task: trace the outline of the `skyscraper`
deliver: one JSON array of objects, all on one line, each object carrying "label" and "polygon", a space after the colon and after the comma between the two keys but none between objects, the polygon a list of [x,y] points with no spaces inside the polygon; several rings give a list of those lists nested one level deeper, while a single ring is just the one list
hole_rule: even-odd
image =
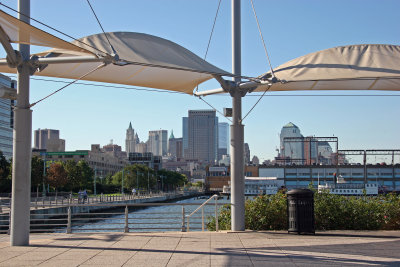
[{"label": "skyscraper", "polygon": [[250,162],[250,149],[248,143],[244,143],[244,158],[245,164],[249,164]]},{"label": "skyscraper", "polygon": [[218,152],[218,119],[215,110],[189,110],[188,115],[188,143],[187,156],[185,152],[185,158],[190,159],[196,160],[200,160],[207,163],[213,163],[217,160]]},{"label": "skyscraper", "polygon": [[175,137],[172,130],[168,142],[168,155],[177,160],[178,160],[182,158],[182,138],[175,138]]},{"label": "skyscraper", "polygon": [[229,155],[229,148],[230,150],[229,141],[229,124],[225,122],[220,122],[222,123],[218,123],[218,159],[219,161],[222,157],[222,155]]},{"label": "skyscraper", "polygon": [[132,127],[131,121],[129,125],[129,126],[126,132],[125,149],[128,156],[130,154],[128,153],[136,152],[135,147],[136,143],[134,130]]},{"label": "skyscraper", "polygon": [[[13,154],[13,113],[12,106],[14,106],[14,100],[7,99],[3,98],[0,98],[0,150],[7,159],[11,158]],[[0,84],[8,88],[16,88],[16,81],[11,80],[9,77],[0,74]]]},{"label": "skyscraper", "polygon": [[147,148],[148,152],[152,152],[154,156],[166,156],[168,151],[168,131],[166,130],[157,130],[153,131],[149,131],[149,135],[148,146]]},{"label": "skyscraper", "polygon": [[182,155],[184,158],[186,153],[187,155],[188,151],[188,138],[189,140],[188,133],[188,117],[183,117],[182,120]]},{"label": "skyscraper", "polygon": [[286,137],[294,137],[303,138],[303,136],[300,132],[300,130],[297,126],[290,122],[284,126],[283,127],[281,131],[280,138],[280,143],[281,157],[290,158],[291,160],[295,160],[302,161],[304,153],[303,152],[303,143],[301,142],[292,142],[284,141],[285,136]]},{"label": "skyscraper", "polygon": [[39,149],[45,149],[50,152],[61,151],[65,151],[65,140],[59,138],[59,130],[49,129],[39,129],[34,131],[34,148]]}]

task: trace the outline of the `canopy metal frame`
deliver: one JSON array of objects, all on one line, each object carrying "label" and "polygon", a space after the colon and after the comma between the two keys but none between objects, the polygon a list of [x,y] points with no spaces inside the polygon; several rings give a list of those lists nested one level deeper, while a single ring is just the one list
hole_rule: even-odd
[{"label": "canopy metal frame", "polygon": [[[29,104],[30,76],[44,68],[49,64],[79,63],[90,62],[100,62],[107,64],[125,65],[119,59],[117,55],[104,57],[98,56],[84,56],[54,57],[50,56],[44,57],[30,56],[30,44],[19,44],[19,51],[14,50],[5,32],[0,27],[0,41],[7,54],[6,60],[0,60],[0,64],[7,64],[11,67],[17,68],[18,74],[17,104],[15,108],[14,133],[13,144],[14,148],[13,157],[11,221],[11,246],[29,245],[30,187],[32,120],[32,111]],[[221,75],[213,74],[214,78],[221,84],[222,89],[217,89],[214,93],[229,92],[232,98],[233,122],[231,126],[231,175],[232,195],[231,199],[232,207],[232,231],[245,231],[244,216],[244,204],[245,200],[244,193],[244,126],[242,122],[241,98],[259,86],[258,82],[253,81],[241,83],[241,37],[240,0],[232,0],[232,52],[233,76],[232,81],[224,80]],[[19,19],[30,25],[30,0],[18,0]],[[210,95],[210,91],[198,93],[196,95]]]}]

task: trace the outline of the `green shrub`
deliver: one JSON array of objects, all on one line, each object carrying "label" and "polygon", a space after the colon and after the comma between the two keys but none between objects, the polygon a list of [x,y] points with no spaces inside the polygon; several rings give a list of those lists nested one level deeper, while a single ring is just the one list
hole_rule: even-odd
[{"label": "green shrub", "polygon": [[[366,196],[345,196],[330,194],[326,192],[314,193],[314,202],[315,226],[317,230],[400,230],[400,196],[392,194],[372,197]],[[259,196],[252,200],[247,200],[245,206],[245,225],[246,229],[257,230],[280,230],[287,229],[287,204],[286,195],[282,193],[274,195]],[[231,219],[230,214],[231,210],[229,205],[225,205],[221,209],[218,217],[220,230],[229,230],[231,225]],[[207,226],[209,230],[215,230],[215,218],[210,216]]]},{"label": "green shrub", "polygon": [[[287,229],[286,209],[286,195],[282,193],[279,193],[274,195],[268,195],[258,196],[252,200],[247,200],[245,204],[245,225],[246,229],[261,230]],[[218,220],[219,230],[230,230],[231,226],[231,210],[230,205],[224,205],[219,212]],[[215,218],[210,215],[207,225],[209,230],[215,231]]]}]

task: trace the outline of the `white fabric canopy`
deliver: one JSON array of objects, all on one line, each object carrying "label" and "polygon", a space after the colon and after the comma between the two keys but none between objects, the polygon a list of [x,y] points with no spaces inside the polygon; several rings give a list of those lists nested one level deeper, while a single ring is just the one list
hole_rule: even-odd
[{"label": "white fabric canopy", "polygon": [[[41,56],[47,56],[52,51],[51,58],[61,58],[77,56],[89,56],[93,58],[108,58],[114,54],[108,42],[107,37],[120,60],[117,64],[109,64],[91,73],[83,78],[81,77],[100,66],[102,62],[58,63],[49,63],[41,72],[36,71],[33,75],[85,80],[148,87],[182,92],[192,94],[195,87],[205,81],[213,78],[213,74],[222,75],[232,75],[207,62],[188,50],[170,41],[147,34],[127,32],[113,32],[105,34],[98,34],[89,36],[70,43],[23,22],[0,10],[0,25],[6,34],[10,43],[21,43],[55,48],[36,55]],[[0,72],[16,73],[16,69],[3,63],[0,67]]]},{"label": "white fabric canopy", "polygon": [[[106,34],[119,57],[123,62],[122,66],[118,65],[110,64],[105,67],[98,70],[83,79],[86,80],[131,85],[163,89],[182,92],[192,94],[195,87],[199,84],[214,77],[211,74],[229,75],[230,74],[212,65],[188,50],[170,41],[154,36],[142,33],[124,32],[114,32]],[[95,68],[100,64],[96,62],[88,63],[52,64],[36,75],[75,79]],[[73,42],[76,46],[80,46],[94,53],[99,53],[94,47],[108,54],[112,54],[113,52],[104,34],[97,34],[80,39],[81,42]],[[73,52],[58,49],[54,49],[47,52],[52,52],[61,57],[74,55]],[[91,47],[84,45],[83,43],[90,45]]]},{"label": "white fabric canopy", "polygon": [[[267,91],[313,90],[400,90],[400,46],[379,44],[375,45],[365,45],[352,45],[332,48],[309,54],[290,61],[274,69],[275,76],[283,82],[274,83]],[[267,87],[260,87],[254,91],[264,91]],[[270,76],[270,72],[259,77]]]},{"label": "white fabric canopy", "polygon": [[0,25],[1,27],[7,35],[10,42],[15,43],[28,44],[40,46],[56,48],[65,49],[72,51],[85,53],[88,54],[92,54],[88,51],[80,47],[74,45],[39,29],[28,24],[0,10]]}]

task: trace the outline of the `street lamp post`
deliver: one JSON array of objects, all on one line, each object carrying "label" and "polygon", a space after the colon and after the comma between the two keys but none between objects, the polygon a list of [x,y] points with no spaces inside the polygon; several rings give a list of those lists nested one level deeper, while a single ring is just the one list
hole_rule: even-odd
[{"label": "street lamp post", "polygon": [[46,171],[46,154],[44,154],[43,157],[43,177],[42,181],[43,189],[43,195],[41,196],[45,197],[46,195],[45,181]]}]

